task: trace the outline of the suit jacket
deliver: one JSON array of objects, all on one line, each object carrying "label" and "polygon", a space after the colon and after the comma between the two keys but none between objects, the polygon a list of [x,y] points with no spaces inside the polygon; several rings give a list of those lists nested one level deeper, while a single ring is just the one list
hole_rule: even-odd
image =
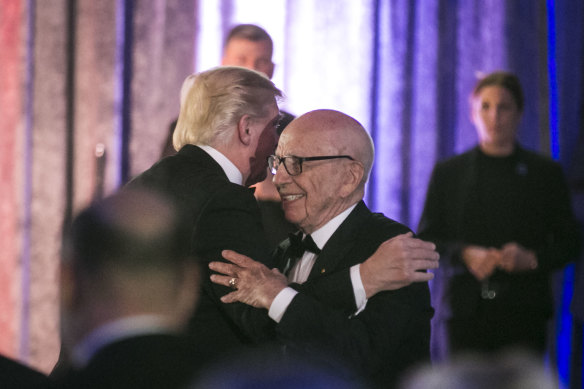
[{"label": "suit jacket", "polygon": [[[291,348],[301,353],[317,354],[323,351],[336,356],[342,356],[357,373],[369,379],[378,387],[392,387],[401,373],[415,364],[429,361],[430,321],[433,314],[427,283],[414,284],[399,290],[382,292],[369,299],[364,310],[355,316],[354,299],[352,295],[353,306],[346,305],[347,297],[343,282],[337,282],[343,277],[349,277],[348,268],[367,259],[382,242],[397,235],[410,231],[407,227],[370,210],[361,201],[334,233],[318,255],[307,282],[296,287],[300,292],[292,301],[276,328],[278,336]],[[328,284],[327,302],[306,293],[315,283]],[[279,247],[276,256],[280,269],[285,265],[289,257],[289,240]]]},{"label": "suit jacket", "polygon": [[268,333],[271,325],[264,315],[252,315],[253,310],[242,304],[224,304],[218,299],[223,295],[228,293],[231,289],[211,283],[209,277],[208,262],[222,260],[221,251],[225,249],[231,249],[269,265],[270,261],[269,247],[261,224],[260,212],[252,192],[247,188],[230,182],[219,164],[200,148],[192,145],[186,145],[175,155],[164,158],[129,183],[127,187],[144,187],[159,191],[168,196],[186,211],[192,221],[193,235],[190,251],[202,262],[202,292],[197,309],[189,324],[189,332],[202,347],[210,351],[211,357],[220,355],[233,348],[263,340]]},{"label": "suit jacket", "polygon": [[155,389],[162,389],[183,388],[193,381],[204,365],[207,357],[203,354],[183,337],[169,334],[152,334],[132,337],[120,340],[105,346],[96,352],[87,365],[81,369],[68,371],[54,383],[53,387],[58,388],[114,389],[118,388]]},{"label": "suit jacket", "polygon": [[[545,318],[552,313],[552,299],[549,278],[550,272],[573,259],[577,253],[579,244],[578,231],[571,212],[568,190],[559,165],[553,161],[517,146],[515,153],[516,179],[520,188],[520,200],[502,223],[513,226],[513,236],[509,236],[507,242],[514,241],[536,252],[539,265],[535,271],[511,274],[497,270],[490,278],[491,283],[497,287],[497,295],[491,304],[497,304],[504,310],[524,312],[533,318]],[[460,259],[460,250],[465,245],[478,243],[469,240],[468,235],[472,233],[465,225],[465,217],[477,208],[478,162],[480,151],[478,147],[460,155],[436,164],[430,181],[425,205],[419,228],[419,236],[437,243],[441,256],[441,263],[433,283],[432,297],[437,308],[437,319],[475,315],[481,300],[481,285],[470,273]]]},{"label": "suit jacket", "polygon": [[0,387],[7,389],[32,389],[49,388],[49,382],[48,377],[43,374],[20,363],[6,357],[0,355]]}]

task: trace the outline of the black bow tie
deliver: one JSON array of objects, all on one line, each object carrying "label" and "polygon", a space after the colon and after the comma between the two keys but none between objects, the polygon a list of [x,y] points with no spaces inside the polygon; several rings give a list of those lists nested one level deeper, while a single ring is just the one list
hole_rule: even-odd
[{"label": "black bow tie", "polygon": [[289,235],[290,243],[290,252],[291,256],[296,257],[300,257],[307,251],[314,253],[318,255],[321,251],[316,244],[310,235],[306,235],[304,239],[301,238],[302,234],[298,233]]}]

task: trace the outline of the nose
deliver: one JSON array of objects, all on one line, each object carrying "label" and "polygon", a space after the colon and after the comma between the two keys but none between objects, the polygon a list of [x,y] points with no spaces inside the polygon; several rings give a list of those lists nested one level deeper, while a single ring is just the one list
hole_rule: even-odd
[{"label": "nose", "polygon": [[493,111],[493,117],[496,121],[497,120],[501,117],[502,113],[502,108],[500,107],[496,107]]}]

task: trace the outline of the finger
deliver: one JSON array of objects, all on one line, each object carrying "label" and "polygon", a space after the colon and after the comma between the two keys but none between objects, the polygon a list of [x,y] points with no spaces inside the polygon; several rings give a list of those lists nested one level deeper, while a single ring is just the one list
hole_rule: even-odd
[{"label": "finger", "polygon": [[502,264],[498,267],[501,269],[508,272],[512,269],[511,268],[509,264]]},{"label": "finger", "polygon": [[237,302],[239,301],[237,295],[238,297],[238,293],[237,291],[233,291],[233,292],[227,294],[221,297],[220,300],[224,303],[232,303]]},{"label": "finger", "polygon": [[278,275],[282,275],[282,274],[277,268],[273,268],[272,267],[271,272],[274,274]]},{"label": "finger", "polygon": [[232,276],[236,275],[236,271],[239,267],[232,264],[214,261],[209,263],[209,268],[212,270],[225,275]]},{"label": "finger", "polygon": [[409,239],[408,238],[407,242],[410,248],[415,249],[432,250],[432,251],[436,249],[436,245],[432,242],[422,240],[418,238],[413,238],[413,237]]},{"label": "finger", "polygon": [[433,279],[434,278],[434,274],[430,272],[414,272],[414,273],[411,277],[411,281],[414,282],[426,282]]},{"label": "finger", "polygon": [[231,250],[223,250],[222,253],[223,258],[241,267],[248,267],[256,263],[256,261],[244,255]]},{"label": "finger", "polygon": [[382,243],[382,245],[387,244],[388,244],[391,242],[395,242],[401,240],[413,239],[413,233],[411,232],[406,232],[408,233],[401,234],[387,240]]},{"label": "finger", "polygon": [[433,249],[423,248],[414,248],[410,253],[413,259],[423,259],[433,261],[437,261],[441,258],[440,257],[439,253]]},{"label": "finger", "polygon": [[439,261],[435,260],[413,260],[412,263],[413,269],[415,269],[415,271],[424,270],[435,269],[439,267]]},{"label": "finger", "polygon": [[485,279],[487,275],[482,271],[479,271],[477,270],[473,272],[473,274],[477,280],[481,281]]},{"label": "finger", "polygon": [[210,279],[213,283],[232,288],[229,282],[233,277],[231,276],[226,276],[215,274],[210,275]]},{"label": "finger", "polygon": [[495,265],[507,269],[512,263],[512,259],[510,256],[506,255],[502,255],[498,260],[494,262]]}]

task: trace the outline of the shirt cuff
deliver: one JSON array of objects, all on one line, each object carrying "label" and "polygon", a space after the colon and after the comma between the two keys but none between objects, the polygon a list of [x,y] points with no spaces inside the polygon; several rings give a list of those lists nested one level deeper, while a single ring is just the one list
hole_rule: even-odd
[{"label": "shirt cuff", "polygon": [[269,309],[268,313],[269,317],[275,321],[276,323],[280,322],[286,310],[298,292],[291,287],[287,287],[280,291],[274,299]]},{"label": "shirt cuff", "polygon": [[350,268],[350,275],[354,293],[357,310],[355,313],[355,315],[359,314],[366,306],[367,302],[366,293],[362,281],[360,274],[360,264],[356,264]]}]

